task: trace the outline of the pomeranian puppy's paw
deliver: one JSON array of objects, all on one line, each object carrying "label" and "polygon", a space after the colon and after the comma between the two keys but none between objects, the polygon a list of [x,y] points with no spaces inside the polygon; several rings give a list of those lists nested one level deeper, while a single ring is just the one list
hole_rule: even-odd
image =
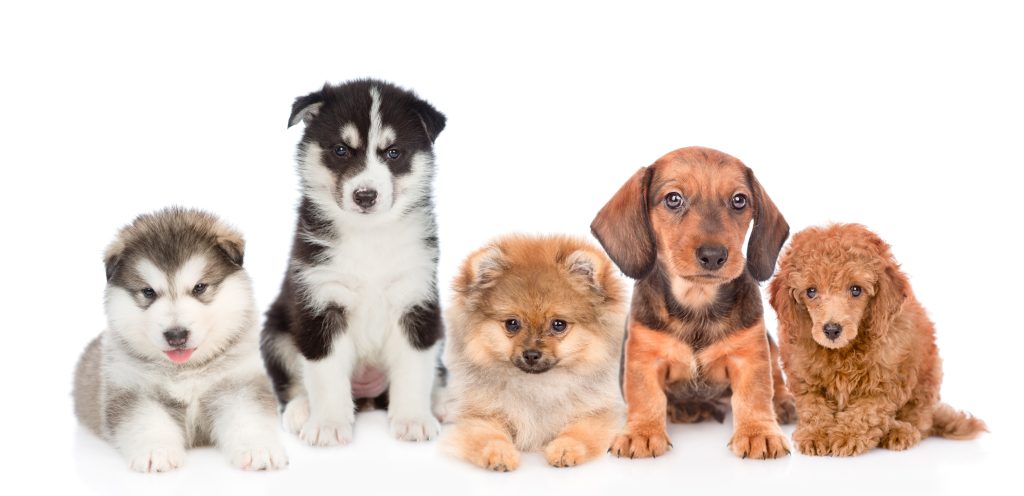
[{"label": "pomeranian puppy's paw", "polygon": [[562,436],[553,440],[546,446],[544,451],[547,462],[552,466],[559,468],[570,467],[582,463],[587,460],[587,447],[581,440],[566,436]]},{"label": "pomeranian puppy's paw", "polygon": [[303,426],[298,434],[299,438],[311,446],[330,446],[345,445],[352,441],[353,434],[353,423],[354,419],[340,419],[332,421],[317,421],[311,418]]},{"label": "pomeranian puppy's paw", "polygon": [[777,424],[771,423],[759,424],[738,425],[729,444],[730,450],[737,456],[742,458],[763,459],[773,459],[790,455],[790,446],[788,440]]},{"label": "pomeranian puppy's paw", "polygon": [[826,429],[807,427],[799,424],[793,434],[793,440],[798,451],[802,454],[812,456],[826,456],[830,454],[830,445]]},{"label": "pomeranian puppy's paw", "polygon": [[282,414],[282,424],[286,431],[292,434],[298,435],[310,417],[310,412],[308,400],[305,396],[299,396],[288,402]]},{"label": "pomeranian puppy's paw", "polygon": [[518,451],[513,444],[504,440],[493,440],[486,443],[478,456],[470,460],[481,467],[494,471],[501,472],[509,472],[517,469],[520,462],[520,456]]},{"label": "pomeranian puppy's paw", "polygon": [[269,444],[264,446],[254,447],[238,448],[228,454],[229,462],[234,466],[243,470],[252,471],[277,470],[287,467],[289,463],[284,448],[279,444]]},{"label": "pomeranian puppy's paw", "polygon": [[904,421],[895,420],[890,429],[880,442],[880,446],[886,449],[897,451],[902,451],[914,446],[920,442],[922,438],[922,434],[916,427],[909,423]]},{"label": "pomeranian puppy's paw", "polygon": [[185,457],[185,451],[183,447],[173,446],[153,446],[155,447],[144,448],[128,455],[130,469],[140,472],[147,473],[166,472],[179,468],[183,464]]},{"label": "pomeranian puppy's paw", "polygon": [[433,415],[428,413],[417,417],[395,417],[390,419],[390,428],[393,435],[399,440],[416,442],[432,440],[438,436],[440,429],[440,425],[437,419]]},{"label": "pomeranian puppy's paw", "polygon": [[610,449],[611,453],[619,457],[639,458],[660,456],[669,450],[672,445],[664,428],[660,427],[633,429],[620,434],[614,439]]}]

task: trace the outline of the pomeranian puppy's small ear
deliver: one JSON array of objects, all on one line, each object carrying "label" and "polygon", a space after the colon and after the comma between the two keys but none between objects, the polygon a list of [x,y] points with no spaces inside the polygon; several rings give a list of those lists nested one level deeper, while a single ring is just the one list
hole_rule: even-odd
[{"label": "pomeranian puppy's small ear", "polygon": [[467,259],[453,285],[455,290],[459,292],[467,292],[473,290],[483,289],[493,286],[497,279],[507,268],[507,263],[503,252],[496,246],[488,246],[476,252]]}]

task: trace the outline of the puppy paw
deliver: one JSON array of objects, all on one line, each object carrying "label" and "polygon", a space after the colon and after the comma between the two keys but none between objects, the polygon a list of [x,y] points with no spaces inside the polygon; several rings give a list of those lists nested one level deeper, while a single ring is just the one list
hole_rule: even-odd
[{"label": "puppy paw", "polygon": [[620,434],[614,439],[609,451],[616,456],[633,458],[654,457],[660,456],[669,450],[672,445],[664,428],[660,427],[634,429]]},{"label": "puppy paw", "polygon": [[308,400],[305,396],[299,396],[288,402],[282,414],[282,424],[286,431],[292,434],[298,435],[310,417],[310,412]]},{"label": "puppy paw", "polygon": [[830,454],[830,445],[827,432],[823,429],[811,428],[799,424],[793,434],[793,439],[797,449],[801,453],[805,455],[816,456],[826,456]]},{"label": "puppy paw", "polygon": [[792,395],[787,393],[786,395],[776,395],[773,401],[774,409],[776,414],[777,420],[780,424],[791,424],[796,422],[798,418],[795,399]]},{"label": "puppy paw", "polygon": [[395,417],[390,419],[390,426],[392,434],[399,440],[417,442],[430,440],[436,438],[439,433],[440,425],[435,417],[430,414],[417,417]]},{"label": "puppy paw", "polygon": [[251,471],[275,470],[285,468],[289,462],[286,454],[282,446],[278,444],[272,444],[264,446],[241,448],[234,450],[228,454],[229,462],[234,466],[241,469]]},{"label": "puppy paw", "polygon": [[310,419],[303,425],[298,434],[299,438],[311,446],[331,446],[344,445],[351,442],[353,434],[353,420],[317,421]]},{"label": "puppy paw", "polygon": [[583,442],[571,437],[563,436],[555,439],[548,444],[544,449],[546,460],[550,465],[558,468],[571,467],[576,465],[585,461],[587,457],[587,447]]},{"label": "puppy paw", "polygon": [[922,438],[921,432],[916,427],[909,423],[904,421],[895,421],[893,425],[885,436],[881,439],[880,446],[886,449],[898,451],[902,451],[914,446],[920,442]]},{"label": "puppy paw", "polygon": [[789,442],[777,424],[771,423],[759,424],[738,425],[729,444],[730,450],[737,456],[742,458],[763,459],[774,459],[791,454]]},{"label": "puppy paw", "polygon": [[860,434],[852,434],[832,431],[829,437],[829,454],[835,456],[846,457],[859,455],[864,453],[877,445],[877,441],[873,441],[869,436]]},{"label": "puppy paw", "polygon": [[183,464],[185,456],[185,450],[181,447],[165,447],[154,447],[147,449],[143,449],[128,456],[130,468],[138,472],[149,473],[164,472],[176,469]]},{"label": "puppy paw", "polygon": [[486,443],[478,457],[472,460],[475,464],[490,470],[500,472],[507,472],[512,471],[518,468],[520,462],[519,453],[513,445],[507,441],[501,440],[494,440]]}]

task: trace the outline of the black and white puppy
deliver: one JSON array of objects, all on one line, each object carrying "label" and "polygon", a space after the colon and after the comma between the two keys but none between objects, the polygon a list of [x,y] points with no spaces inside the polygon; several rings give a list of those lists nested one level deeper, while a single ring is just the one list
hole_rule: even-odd
[{"label": "black and white puppy", "polygon": [[438,244],[430,190],[434,172],[432,144],[445,125],[445,116],[410,92],[378,80],[359,80],[337,86],[325,85],[322,90],[295,99],[288,126],[303,122],[306,128],[296,154],[303,195],[298,210],[298,221],[288,270],[279,296],[268,311],[261,344],[264,360],[283,408],[284,427],[311,445],[341,445],[351,441],[356,401],[365,398],[378,406],[387,406],[392,433],[401,440],[420,441],[436,437],[440,426],[430,410],[435,366],[443,332],[436,281]]}]

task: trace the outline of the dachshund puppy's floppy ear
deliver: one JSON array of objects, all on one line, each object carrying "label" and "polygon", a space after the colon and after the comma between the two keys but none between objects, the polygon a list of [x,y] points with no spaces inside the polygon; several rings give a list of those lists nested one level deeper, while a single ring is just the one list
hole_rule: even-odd
[{"label": "dachshund puppy's floppy ear", "polygon": [[884,335],[901,310],[903,305],[907,298],[907,291],[910,283],[894,263],[889,260],[876,283],[875,291],[868,305],[865,317],[866,326],[861,331],[868,332],[878,335]]},{"label": "dachshund puppy's floppy ear", "polygon": [[411,105],[414,112],[418,115],[430,141],[433,143],[444,128],[446,124],[446,117],[427,102],[417,98]]},{"label": "dachshund puppy's floppy ear", "polygon": [[630,178],[598,213],[591,225],[591,231],[611,258],[624,274],[633,279],[640,279],[647,275],[653,267],[656,259],[656,248],[648,212],[647,197],[653,169],[649,166],[640,169]]},{"label": "dachshund puppy's floppy ear", "polygon": [[326,82],[324,88],[319,91],[311,93],[307,95],[296,98],[292,108],[288,123],[289,128],[301,121],[308,125],[316,115],[324,101],[324,92],[330,87]]},{"label": "dachshund puppy's floppy ear", "polygon": [[776,206],[754,175],[751,169],[747,168],[747,180],[752,191],[754,212],[753,227],[748,244],[747,255],[747,269],[755,279],[762,282],[768,280],[774,271],[779,253],[789,234],[789,226]]}]

